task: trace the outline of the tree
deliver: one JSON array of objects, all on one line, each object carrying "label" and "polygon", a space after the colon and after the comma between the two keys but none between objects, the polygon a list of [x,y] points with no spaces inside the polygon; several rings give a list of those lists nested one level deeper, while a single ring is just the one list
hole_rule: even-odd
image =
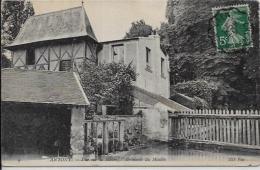
[{"label": "tree", "polygon": [[132,92],[133,88],[132,82],[135,80],[136,76],[135,72],[131,66],[131,63],[127,66],[123,64],[119,63],[115,63],[95,65],[94,63],[86,63],[86,68],[82,74],[80,75],[81,77],[83,87],[91,103],[91,110],[96,112],[97,105],[102,105],[100,104],[109,105],[115,105],[119,107],[118,114],[132,114],[133,100]]},{"label": "tree", "polygon": [[128,34],[127,32],[124,38],[128,38],[141,37],[147,37],[153,33],[154,31],[152,27],[152,26],[146,24],[144,20],[138,20],[140,21],[132,22],[131,27],[129,30]]},{"label": "tree", "polygon": [[31,2],[29,1],[23,0],[15,1],[11,1],[3,0],[5,1],[1,1],[1,67],[10,67],[10,61],[6,55],[6,51],[2,47],[12,42],[18,34],[20,30],[20,29],[24,23],[30,16],[34,15],[34,10]]},{"label": "tree", "polygon": [[[219,91],[222,93],[216,93],[216,98],[220,98],[221,94],[225,94],[227,103],[229,103],[229,108],[233,108],[236,109],[241,108],[245,109],[252,108],[250,105],[256,106],[260,102],[256,100],[256,83],[259,78],[259,68],[260,63],[259,56],[259,26],[258,5],[257,1],[250,1],[240,0],[240,2],[248,3],[250,10],[250,20],[252,31],[253,48],[239,50],[231,52],[218,52],[216,49],[214,39],[214,26],[211,8],[219,6],[229,5],[231,0],[227,0],[224,2],[220,2],[216,0],[195,0],[191,2],[190,0],[168,0],[166,11],[167,23],[162,23],[159,32],[161,39],[161,45],[167,52],[169,56],[171,72],[171,76],[175,81],[171,82],[175,84],[194,80],[205,79],[218,85]],[[218,103],[225,103],[223,100]],[[213,102],[213,104],[219,102]]]}]

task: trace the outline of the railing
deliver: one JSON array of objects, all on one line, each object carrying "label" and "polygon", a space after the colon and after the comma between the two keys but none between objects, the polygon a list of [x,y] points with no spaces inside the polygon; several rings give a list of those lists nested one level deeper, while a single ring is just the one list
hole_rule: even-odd
[{"label": "railing", "polygon": [[252,146],[259,149],[260,143],[260,136],[259,132],[260,124],[260,111],[248,111],[235,110],[237,111],[229,110],[197,110],[195,111],[189,111],[174,113],[169,116],[169,137],[175,139],[181,139],[202,141],[206,141],[220,143],[226,143],[230,144]]}]

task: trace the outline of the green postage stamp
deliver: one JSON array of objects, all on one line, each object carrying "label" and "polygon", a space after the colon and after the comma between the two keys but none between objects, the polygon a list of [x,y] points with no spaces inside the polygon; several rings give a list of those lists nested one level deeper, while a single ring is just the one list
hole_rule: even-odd
[{"label": "green postage stamp", "polygon": [[246,48],[253,47],[253,44],[251,36],[251,29],[249,19],[250,13],[249,6],[245,4],[243,5],[227,6],[223,7],[213,8],[212,10],[214,18],[214,22],[215,38],[216,46],[218,51],[232,51],[234,50]]}]

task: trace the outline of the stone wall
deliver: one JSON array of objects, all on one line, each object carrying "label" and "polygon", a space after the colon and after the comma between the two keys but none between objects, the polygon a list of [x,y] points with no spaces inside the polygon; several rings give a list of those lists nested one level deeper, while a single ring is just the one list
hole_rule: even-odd
[{"label": "stone wall", "polygon": [[142,121],[143,123],[142,128],[142,134],[149,140],[154,140],[167,141],[168,139],[168,113],[165,111],[160,110],[156,108],[139,108],[135,110],[141,111],[143,116]]}]

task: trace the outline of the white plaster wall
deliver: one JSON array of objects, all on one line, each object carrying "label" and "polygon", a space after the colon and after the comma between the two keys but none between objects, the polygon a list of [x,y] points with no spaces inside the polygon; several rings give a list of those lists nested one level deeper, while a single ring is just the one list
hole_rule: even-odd
[{"label": "white plaster wall", "polygon": [[[169,63],[168,56],[165,56],[160,47],[160,37],[157,35],[153,35],[149,37],[140,37],[139,39],[122,41],[108,42],[103,44],[103,49],[99,52],[98,57],[99,63],[112,63],[112,45],[124,44],[124,64],[129,64],[131,61],[135,68],[137,75],[137,79],[134,83],[134,85],[141,88],[153,93],[158,94],[164,97],[169,98],[170,94],[169,70]],[[146,70],[146,46],[151,50],[151,61],[152,73]],[[161,58],[165,59],[165,76],[164,79],[161,75]]]},{"label": "white plaster wall", "polygon": [[17,49],[19,50],[14,50],[13,53],[13,61],[14,67],[23,66],[26,64],[26,50],[22,49]]},{"label": "white plaster wall", "polygon": [[168,113],[164,111],[159,111],[158,109],[151,107],[149,108],[144,109],[142,108],[134,108],[134,112],[138,112],[138,111],[142,110],[143,116],[143,135],[145,135],[148,139],[153,140],[168,141]]},{"label": "white plaster wall", "polygon": [[[136,85],[139,87],[156,94],[160,95],[164,97],[169,98],[170,94],[169,73],[167,67],[168,69],[168,57],[163,54],[160,47],[160,41],[159,36],[155,35],[153,35],[153,37],[140,38],[138,45],[139,56],[137,59],[138,66],[137,70],[137,74],[139,74]],[[150,49],[151,49],[151,68],[152,72],[147,71],[146,68],[146,47]],[[165,71],[165,75],[164,79],[161,75],[161,58],[164,58],[166,67]]]},{"label": "white plaster wall", "polygon": [[115,45],[119,45],[123,44],[124,46],[124,55],[122,61],[124,61],[124,64],[127,65],[131,62],[133,67],[136,68],[137,63],[137,59],[136,59],[138,55],[137,47],[138,41],[136,40],[130,40],[128,41],[119,41],[107,43],[104,43],[103,46],[102,50],[98,53],[98,61],[100,64],[107,63],[111,63],[113,62],[112,55],[112,46]]}]

